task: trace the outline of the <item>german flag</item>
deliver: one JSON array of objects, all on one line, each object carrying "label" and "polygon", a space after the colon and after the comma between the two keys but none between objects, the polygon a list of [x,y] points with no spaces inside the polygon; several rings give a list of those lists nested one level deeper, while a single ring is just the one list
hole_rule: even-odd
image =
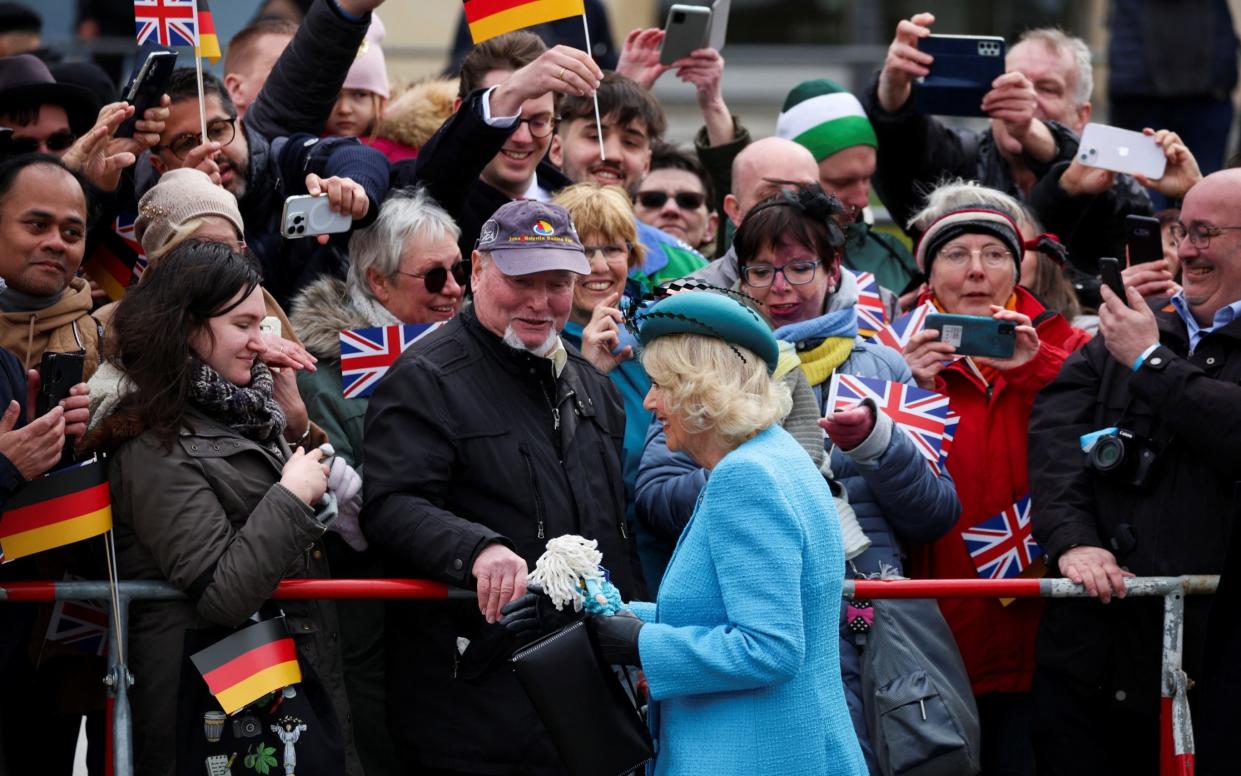
[{"label": "german flag", "polygon": [[195,52],[197,57],[205,57],[213,64],[217,63],[222,55],[212,15],[207,0],[197,0],[198,30],[198,44]]},{"label": "german flag", "polygon": [[302,677],[293,640],[289,634],[283,616],[252,625],[191,656],[191,660],[226,713],[233,714],[266,694],[301,681]]},{"label": "german flag", "polygon": [[59,470],[26,484],[10,499],[0,520],[0,551],[5,562],[102,534],[112,528],[109,488],[105,464],[102,460],[94,460],[81,465]]},{"label": "german flag", "polygon": [[572,16],[585,15],[584,0],[464,0],[464,11],[473,42],[477,44],[508,32]]}]

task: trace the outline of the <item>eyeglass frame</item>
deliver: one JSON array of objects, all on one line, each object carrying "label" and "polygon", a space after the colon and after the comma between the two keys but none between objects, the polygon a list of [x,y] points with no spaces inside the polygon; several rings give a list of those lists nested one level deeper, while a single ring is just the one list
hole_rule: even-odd
[{"label": "eyeglass frame", "polygon": [[[954,266],[962,268],[969,266],[970,261],[977,255],[981,264],[986,268],[999,269],[1012,264],[1015,260],[1012,252],[1005,248],[993,245],[973,249],[960,245],[950,248],[946,247],[937,252],[933,260],[945,261]],[[995,250],[1003,254],[994,264],[990,263],[984,255],[984,251]],[[946,255],[949,251],[955,253],[959,251],[965,252],[966,256],[959,263],[955,260],[950,258]]]},{"label": "eyeglass frame", "polygon": [[[817,274],[817,268],[824,263],[818,259],[800,259],[791,261],[780,267],[765,263],[747,264],[740,268],[740,276],[745,285],[755,288],[770,288],[774,283],[777,275],[782,275],[789,286],[800,286],[813,282]],[[770,282],[764,285],[753,283],[747,276],[750,268],[769,267],[773,272]],[[786,272],[788,268],[812,263],[813,267],[810,277],[805,280],[798,282],[791,279]]]},{"label": "eyeglass frame", "polygon": [[[207,136],[210,142],[220,142],[221,148],[230,145],[237,137],[237,122],[239,117],[235,114],[227,117],[213,119],[207,122]],[[166,150],[179,160],[184,161],[185,157],[195,148],[202,144],[202,134],[186,132],[174,137],[167,145],[155,146],[152,150],[157,152]],[[210,141],[212,126],[222,122],[226,122],[231,129],[232,133],[227,142]],[[183,153],[178,153],[174,147],[183,139],[192,140],[194,144],[186,148]]]},{"label": "eyeglass frame", "polygon": [[[428,293],[439,294],[447,283],[447,278],[451,275],[456,283],[464,289],[469,282],[471,270],[471,259],[463,259],[457,262],[450,267],[437,266],[425,272],[420,273],[396,270],[396,274],[407,276],[422,280],[424,287]],[[434,289],[430,288],[426,277],[440,271],[444,272],[444,282]],[[456,270],[461,267],[462,278],[458,280]]]},{"label": "eyeglass frame", "polygon": [[1192,246],[1200,250],[1205,250],[1209,248],[1211,240],[1221,235],[1226,231],[1241,230],[1241,226],[1216,226],[1195,222],[1194,226],[1200,236],[1195,237],[1193,232],[1182,222],[1178,220],[1169,225],[1170,231],[1178,246],[1187,236]]},{"label": "eyeglass frame", "polygon": [[588,262],[595,253],[602,253],[606,262],[610,260],[606,252],[608,248],[619,248],[624,250],[626,261],[631,256],[634,246],[634,242],[626,240],[618,243],[611,243],[599,245],[581,245]]},{"label": "eyeglass frame", "polygon": [[[648,209],[653,210],[662,209],[667,203],[669,199],[673,200],[678,208],[682,210],[695,210],[705,205],[707,200],[705,193],[683,190],[679,190],[670,194],[664,190],[653,190],[639,191],[634,196],[635,202]],[[641,201],[644,196],[657,196],[663,199],[657,204],[649,204]],[[681,201],[684,196],[698,199],[697,203],[691,206]]]},{"label": "eyeglass frame", "polygon": [[[52,133],[40,140],[33,137],[23,136],[14,138],[11,133],[8,142],[8,152],[14,155],[39,152],[41,147],[45,148],[46,152],[53,153],[66,151],[70,148],[81,138],[70,129],[63,129]],[[55,147],[51,144],[52,138],[66,138],[67,143],[60,147]]]},{"label": "eyeglass frame", "polygon": [[[531,137],[537,139],[545,139],[554,133],[559,117],[553,114],[541,114],[537,116],[521,118],[519,117],[513,127],[514,134],[522,123],[526,124]],[[546,115],[548,131],[541,135],[535,133],[533,122],[544,117]]]}]

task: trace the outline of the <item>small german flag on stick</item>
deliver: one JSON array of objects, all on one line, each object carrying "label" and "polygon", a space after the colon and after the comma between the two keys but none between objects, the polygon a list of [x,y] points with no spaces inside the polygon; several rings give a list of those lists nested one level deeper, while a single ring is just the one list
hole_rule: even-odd
[{"label": "small german flag on stick", "polygon": [[584,0],[464,0],[464,9],[472,40],[476,44],[508,32],[564,18],[585,14]]},{"label": "small german flag on stick", "polygon": [[191,656],[191,660],[226,713],[231,715],[267,694],[301,681],[302,677],[293,640],[289,634],[283,616],[252,625]]},{"label": "small german flag on stick", "polygon": [[112,528],[109,485],[104,461],[97,459],[75,466],[56,471],[25,485],[10,499],[0,520],[0,551],[5,562],[102,534]]}]

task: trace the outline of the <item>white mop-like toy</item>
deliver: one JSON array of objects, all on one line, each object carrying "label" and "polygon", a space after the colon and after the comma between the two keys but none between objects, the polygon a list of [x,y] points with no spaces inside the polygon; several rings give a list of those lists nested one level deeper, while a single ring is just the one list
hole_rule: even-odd
[{"label": "white mop-like toy", "polygon": [[538,560],[534,570],[528,576],[528,582],[539,584],[558,610],[571,603],[574,610],[610,616],[626,608],[616,587],[610,582],[607,570],[601,566],[602,553],[597,550],[598,542],[575,535],[565,535],[550,540],[546,545],[546,551]]}]

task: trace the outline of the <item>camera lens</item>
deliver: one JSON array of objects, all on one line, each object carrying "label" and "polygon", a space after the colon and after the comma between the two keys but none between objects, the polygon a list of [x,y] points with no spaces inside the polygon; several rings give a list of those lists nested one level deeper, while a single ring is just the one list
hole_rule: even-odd
[{"label": "camera lens", "polygon": [[672,17],[673,23],[678,24],[684,23],[686,16],[684,12],[675,12]]},{"label": "camera lens", "polygon": [[1091,464],[1097,471],[1108,472],[1117,468],[1124,459],[1124,443],[1118,437],[1104,437],[1099,439],[1091,450],[1090,456]]}]

